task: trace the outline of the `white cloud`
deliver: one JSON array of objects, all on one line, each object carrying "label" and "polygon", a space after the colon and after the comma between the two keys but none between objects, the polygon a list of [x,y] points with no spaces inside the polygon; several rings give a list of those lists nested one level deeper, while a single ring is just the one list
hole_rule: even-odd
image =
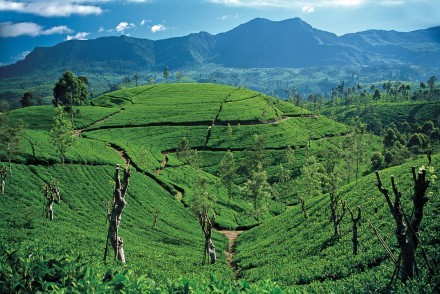
[{"label": "white cloud", "polygon": [[143,19],[140,23],[141,26],[143,26],[147,23],[151,23],[153,21],[148,19],[147,20]]},{"label": "white cloud", "polygon": [[66,34],[73,33],[73,31],[69,28],[66,26],[56,26],[42,32],[42,35],[62,34]]},{"label": "white cloud", "polygon": [[315,10],[314,6],[310,5],[305,5],[307,6],[303,6],[302,9],[303,12],[310,13],[314,12]]},{"label": "white cloud", "polygon": [[160,24],[155,24],[157,25],[153,25],[151,28],[151,32],[154,33],[161,31],[165,31],[167,29],[164,25]]},{"label": "white cloud", "polygon": [[224,15],[220,17],[217,18],[221,20],[234,19],[232,18],[238,19],[240,16],[237,14],[233,15]]},{"label": "white cloud", "polygon": [[[308,9],[314,9],[317,7],[325,7],[346,6],[344,7],[353,6],[358,6],[362,4],[368,0],[308,0],[295,1],[289,0],[206,0],[209,2],[217,4],[221,4],[227,6],[257,7],[266,7],[289,8],[298,8],[311,7]],[[403,1],[401,0],[385,0],[388,1]]]},{"label": "white cloud", "polygon": [[20,60],[25,59],[26,56],[30,53],[32,52],[30,51],[25,51],[13,57],[12,59],[16,60]]},{"label": "white cloud", "polygon": [[69,34],[66,38],[66,40],[87,40],[87,36],[91,33],[85,32],[78,32],[77,34],[72,36],[70,35]]},{"label": "white cloud", "polygon": [[127,0],[127,2],[136,3],[150,3],[154,1],[150,0]]},{"label": "white cloud", "polygon": [[[83,15],[88,15],[92,14],[99,15],[104,11],[100,7],[91,5],[86,5],[78,4],[86,1],[77,1],[73,0],[61,1],[60,0],[46,1],[39,0],[30,2],[25,2],[23,1],[19,2],[0,0],[0,11],[12,11],[22,13],[27,13],[41,16],[46,17],[65,17],[70,16],[74,14]],[[91,2],[90,0],[85,2]]]},{"label": "white cloud", "polygon": [[63,34],[69,34],[73,32],[71,29],[66,26],[57,26],[46,30],[41,26],[35,23],[29,22],[16,23],[8,22],[0,23],[0,37],[16,37],[25,35],[34,37],[42,35]]},{"label": "white cloud", "polygon": [[103,32],[105,29],[102,27],[100,27],[98,31],[99,32]]},{"label": "white cloud", "polygon": [[115,27],[116,32],[124,33],[125,31],[136,27],[134,23],[122,22],[120,22],[116,28]]}]

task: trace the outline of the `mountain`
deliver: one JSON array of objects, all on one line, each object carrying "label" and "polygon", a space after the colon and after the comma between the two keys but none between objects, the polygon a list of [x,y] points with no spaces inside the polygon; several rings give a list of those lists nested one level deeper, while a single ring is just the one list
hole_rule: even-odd
[{"label": "mountain", "polygon": [[155,41],[124,36],[116,37],[105,37],[92,40],[70,40],[48,48],[37,47],[22,61],[0,68],[0,77],[22,76],[35,71],[42,71],[56,68],[95,72],[132,73],[133,70],[162,70],[166,66],[175,69],[190,67],[206,64],[215,64],[227,67],[240,68],[306,67],[313,66],[341,65],[345,66],[399,64],[440,67],[440,27],[407,32],[372,30],[340,36],[314,28],[299,18],[278,21],[256,18],[227,32],[214,35],[204,32],[197,33],[186,36]]}]

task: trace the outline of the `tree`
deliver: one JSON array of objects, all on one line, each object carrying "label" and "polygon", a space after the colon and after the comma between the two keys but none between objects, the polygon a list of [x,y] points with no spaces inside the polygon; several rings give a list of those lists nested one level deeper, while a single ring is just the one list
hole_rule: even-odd
[{"label": "tree", "polygon": [[0,170],[1,184],[1,193],[3,194],[5,193],[6,179],[8,174],[8,170],[6,166],[0,166]]},{"label": "tree", "polygon": [[374,93],[373,96],[373,100],[375,101],[379,101],[381,97],[381,95],[380,90],[376,88]]},{"label": "tree", "polygon": [[22,107],[27,107],[35,105],[34,97],[32,92],[25,92],[23,96],[20,101],[20,102],[22,105]]},{"label": "tree", "polygon": [[[215,203],[215,199],[214,195],[210,194],[207,188],[208,184],[208,180],[203,176],[203,172],[199,167],[198,169],[198,164],[193,165],[195,174],[195,178],[193,194],[190,202],[190,206],[194,212],[197,216],[203,232],[205,241],[204,244],[204,251],[202,260],[202,264],[205,264],[209,255],[211,265],[212,264],[215,263],[216,259],[215,246],[212,241],[212,229],[215,223],[215,213],[210,216],[211,212],[210,212]],[[192,162],[197,164],[198,160],[197,159],[193,159]],[[197,152],[192,156],[197,157]]]},{"label": "tree", "polygon": [[392,216],[394,218],[396,225],[395,235],[400,249],[400,258],[396,265],[397,268],[401,264],[401,280],[404,284],[407,280],[415,278],[414,277],[416,266],[415,252],[420,242],[419,236],[420,236],[419,228],[424,215],[424,207],[429,199],[426,194],[430,181],[426,178],[427,171],[422,167],[418,173],[416,173],[416,168],[412,166],[413,186],[413,193],[412,197],[413,205],[411,219],[408,218],[408,214],[405,213],[401,202],[402,193],[398,188],[394,176],[391,176],[392,189],[394,196],[394,204],[391,200],[389,190],[384,188],[378,171],[376,171],[377,185],[379,191],[384,195]]},{"label": "tree", "polygon": [[115,186],[113,194],[113,201],[112,208],[111,212],[107,205],[107,218],[109,222],[109,226],[108,230],[107,239],[104,256],[104,261],[105,263],[108,249],[108,241],[110,240],[112,247],[114,251],[115,257],[123,263],[125,263],[125,256],[123,239],[119,236],[118,231],[120,224],[123,210],[127,203],[125,199],[129,183],[129,179],[132,174],[128,165],[124,170],[124,175],[122,183],[120,177],[120,166],[118,163],[116,166],[114,178]]},{"label": "tree", "polygon": [[133,78],[134,78],[136,87],[138,86],[138,82],[141,78],[141,75],[139,74],[135,74]]},{"label": "tree", "polygon": [[74,130],[71,123],[66,119],[64,110],[60,107],[58,107],[50,133],[49,132],[51,142],[52,144],[60,154],[62,163],[64,166],[65,158],[65,154],[67,150],[71,147],[75,140],[74,134]]},{"label": "tree", "polygon": [[364,156],[366,147],[366,144],[364,140],[364,133],[366,128],[366,124],[362,123],[359,117],[356,117],[356,124],[353,136],[354,136],[354,142],[353,149],[355,156],[355,161],[356,165],[355,167],[356,185],[358,180],[360,171],[360,164],[365,161],[364,160]]},{"label": "tree", "polygon": [[166,66],[163,73],[163,77],[165,78],[166,82],[167,82],[170,75],[170,73],[168,67],[169,66]]},{"label": "tree", "polygon": [[8,118],[6,114],[0,114],[0,148],[5,151],[6,155],[9,165],[9,173],[12,178],[12,160],[15,154],[19,153],[21,146],[19,135],[22,128],[22,120],[16,125],[12,125]]},{"label": "tree", "polygon": [[302,204],[302,208],[305,218],[309,217],[305,206],[305,201],[311,197],[319,195],[322,193],[322,183],[324,168],[316,159],[315,157],[311,156],[306,160],[306,163],[300,168],[301,174],[296,180],[295,184],[297,192],[298,198]]},{"label": "tree", "polygon": [[87,90],[88,80],[84,77],[76,77],[71,70],[66,70],[63,75],[58,81],[53,89],[53,97],[54,95],[53,104],[56,106],[62,105],[63,106],[71,107],[75,105],[80,105],[84,104],[87,100],[88,91]]},{"label": "tree", "polygon": [[437,77],[435,76],[431,76],[429,80],[428,79],[427,83],[430,89],[430,98],[428,99],[432,100],[432,98],[435,86],[435,82],[437,81]]},{"label": "tree", "polygon": [[53,221],[54,216],[53,209],[53,203],[59,204],[61,200],[60,191],[59,186],[55,183],[51,183],[49,184],[44,184],[43,187],[44,191],[44,195],[47,200],[46,206],[45,217],[50,219],[48,220]]},{"label": "tree", "polygon": [[228,194],[228,203],[229,203],[232,197],[233,193],[234,179],[236,175],[237,165],[236,167],[236,162],[234,158],[234,154],[229,150],[228,150],[223,158],[220,163],[219,170],[219,175],[221,183],[227,188]]},{"label": "tree", "polygon": [[384,157],[381,152],[377,152],[377,151],[373,153],[370,159],[372,166],[373,171],[376,170],[378,170],[382,168],[384,164]]},{"label": "tree", "polygon": [[241,188],[242,195],[247,199],[251,199],[252,203],[254,215],[257,219],[263,213],[266,208],[267,201],[271,195],[271,188],[267,180],[267,175],[266,171],[264,171],[261,163],[258,163],[257,167],[251,174],[250,178],[245,182]]},{"label": "tree", "polygon": [[126,86],[127,89],[128,87],[128,86],[131,82],[131,80],[130,76],[126,75],[124,78],[124,82]]},{"label": "tree", "polygon": [[175,74],[175,75],[177,82],[180,82],[184,76],[184,75],[181,71],[177,71]]},{"label": "tree", "polygon": [[353,235],[352,239],[353,245],[353,255],[357,255],[358,253],[358,248],[359,244],[358,233],[359,224],[361,217],[361,209],[359,205],[358,208],[358,212],[357,217],[355,217],[353,212],[348,205],[347,208],[351,216],[352,221],[353,225],[352,227]]},{"label": "tree", "polygon": [[189,140],[187,137],[183,137],[185,138],[182,138],[176,151],[177,155],[177,156],[181,162],[182,161],[184,164],[188,164],[190,159],[190,156],[192,151]]}]

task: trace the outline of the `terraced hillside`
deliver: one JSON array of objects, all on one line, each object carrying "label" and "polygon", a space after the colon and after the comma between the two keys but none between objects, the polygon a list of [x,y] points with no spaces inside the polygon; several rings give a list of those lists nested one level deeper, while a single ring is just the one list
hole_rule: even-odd
[{"label": "terraced hillside", "polygon": [[[233,277],[243,277],[252,281],[275,279],[284,287],[309,283],[312,290],[334,286],[326,278],[318,279],[317,275],[327,276],[329,268],[297,274],[291,255],[300,250],[287,241],[301,242],[316,229],[319,237],[310,240],[314,248],[327,239],[326,195],[308,201],[311,218],[305,222],[299,217],[297,189],[295,179],[309,156],[313,155],[324,164],[330,159],[322,154],[322,150],[335,150],[350,142],[350,128],[327,118],[253,91],[233,87],[210,84],[162,84],[120,90],[94,99],[91,106],[75,107],[75,125],[77,140],[66,154],[66,164],[62,167],[59,155],[49,143],[49,132],[55,111],[53,107],[31,107],[15,110],[7,114],[10,122],[17,124],[24,122],[20,137],[22,147],[13,158],[13,176],[7,178],[5,193],[0,199],[2,215],[0,231],[1,241],[11,248],[26,252],[26,261],[32,254],[56,257],[65,254],[80,254],[87,263],[95,267],[96,276],[103,275],[109,268],[101,264],[107,231],[105,203],[112,199],[114,165],[130,162],[133,171],[120,231],[124,239],[127,263],[121,270],[126,270],[126,277],[147,277],[150,287],[153,279],[159,287],[169,287],[181,277],[219,283],[214,276],[221,277],[226,284],[237,290]],[[235,248],[237,254],[233,256],[226,237],[220,231],[214,234],[219,260],[215,265],[200,267],[200,261],[203,251],[203,236],[197,219],[187,207],[196,189],[194,169],[176,156],[177,149],[183,137],[188,138],[192,148],[197,149],[204,175],[208,180],[208,192],[216,197],[215,209],[217,229],[248,230],[239,236]],[[270,184],[275,182],[288,146],[295,151],[294,160],[285,165],[293,172],[287,191],[281,188],[280,195],[269,200],[269,210],[260,218],[253,216],[251,200],[239,197],[241,185],[247,180],[246,165],[254,155],[256,136],[264,139],[262,150]],[[230,200],[226,188],[218,179],[220,163],[228,150],[233,152],[236,160],[243,168],[238,170],[233,185],[234,196]],[[41,216],[45,200],[41,185],[51,181],[57,181],[63,197],[59,205],[54,205],[55,219],[52,223]],[[363,186],[363,194],[375,189],[369,175],[355,187],[353,183],[340,189],[346,198]],[[373,135],[365,135],[367,154],[382,149],[381,139]],[[332,278],[341,282],[335,286],[343,288],[355,265],[351,261],[346,272]],[[386,259],[376,250],[365,253],[366,261],[358,262],[362,268],[379,258]],[[310,254],[301,257],[311,264],[320,262],[322,256]],[[297,236],[291,236],[290,229],[315,224]],[[371,173],[369,162],[360,162],[361,175]],[[353,206],[366,203],[353,194]],[[379,221],[383,214],[372,214],[370,219]],[[157,227],[153,228],[155,211],[158,215]],[[243,290],[250,285],[238,283]],[[85,290],[95,289],[92,282]],[[6,161],[6,155],[1,153],[2,162]],[[337,242],[333,250],[341,250]],[[371,209],[383,202],[375,202]],[[371,232],[363,238],[372,238]],[[427,239],[436,242],[436,236]],[[319,218],[319,228],[314,227]],[[344,162],[336,162],[342,167]]]},{"label": "terraced hillside", "polygon": [[352,123],[355,117],[358,116],[362,117],[362,120],[371,124],[375,124],[377,126],[370,129],[387,128],[392,123],[394,123],[398,129],[402,130],[402,123],[406,121],[413,126],[417,122],[420,126],[426,121],[430,120],[437,124],[440,123],[440,102],[412,101],[406,101],[404,102],[372,102],[367,105],[363,105],[359,108],[354,106],[347,108],[346,106],[340,107],[327,108],[322,113],[328,117],[332,117],[338,121],[347,124]]}]

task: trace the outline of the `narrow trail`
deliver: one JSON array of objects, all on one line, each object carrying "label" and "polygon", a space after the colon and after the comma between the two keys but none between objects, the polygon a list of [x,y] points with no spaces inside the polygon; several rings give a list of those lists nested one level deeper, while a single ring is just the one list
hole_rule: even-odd
[{"label": "narrow trail", "polygon": [[96,121],[87,127],[85,127],[77,129],[74,130],[74,136],[79,137],[84,130],[85,132],[85,129],[95,126],[104,122],[115,115],[116,115],[122,112],[125,109],[120,109],[120,110],[107,116],[100,119],[101,120]]},{"label": "narrow trail", "polygon": [[236,231],[220,230],[216,231],[222,234],[223,234],[228,238],[229,242],[228,251],[225,251],[225,256],[226,254],[228,264],[232,271],[234,275],[234,280],[238,279],[237,278],[238,270],[237,272],[237,267],[233,260],[234,254],[234,247],[235,241],[237,238],[243,231]]}]

